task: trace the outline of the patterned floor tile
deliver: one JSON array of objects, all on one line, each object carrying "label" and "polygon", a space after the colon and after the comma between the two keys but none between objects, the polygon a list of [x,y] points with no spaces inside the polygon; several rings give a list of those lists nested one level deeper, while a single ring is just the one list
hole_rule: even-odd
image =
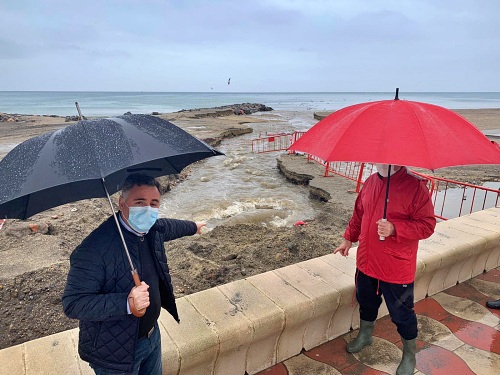
[{"label": "patterned floor tile", "polygon": [[288,375],[314,375],[318,374],[325,375],[341,375],[342,373],[337,370],[333,367],[321,362],[316,361],[302,354],[285,361],[284,363],[288,371]]},{"label": "patterned floor tile", "polygon": [[487,309],[484,305],[476,303],[476,302],[462,298],[453,296],[443,292],[431,297],[434,299],[446,310],[451,314],[465,320],[468,320],[482,323],[491,327],[498,325],[498,318]]},{"label": "patterned floor tile", "polygon": [[[466,298],[479,304],[483,306],[486,306],[486,302],[490,300],[497,299],[497,296],[500,296],[500,287],[496,284],[482,280],[476,280],[474,281],[468,281],[461,284],[453,287],[445,291],[445,293],[459,297]],[[500,318],[500,310],[490,309],[486,307],[491,313],[496,316]]]},{"label": "patterned floor tile", "polygon": [[419,333],[418,334],[418,339],[425,342],[436,345],[448,350],[453,351],[465,344],[453,334],[448,328],[448,327],[440,322],[425,316],[417,315]]},{"label": "patterned floor tile", "polygon": [[431,318],[435,320],[440,321],[451,314],[443,308],[441,306],[437,301],[430,297],[420,301],[415,305],[414,310],[417,314],[425,316]]},{"label": "patterned floor tile", "polygon": [[494,282],[500,284],[500,270],[498,269],[492,269],[492,270],[477,276],[478,279],[487,281]]},{"label": "patterned floor tile", "polygon": [[313,359],[330,365],[340,371],[344,370],[345,368],[349,367],[358,362],[358,360],[351,354],[346,351],[347,343],[343,337],[339,337],[331,341],[323,344],[304,353],[307,356]]},{"label": "patterned floor tile", "polygon": [[454,286],[444,291],[444,293],[463,298],[476,302],[483,305],[485,301],[489,299],[489,297],[479,291],[475,287],[465,282]]},{"label": "patterned floor tile", "polygon": [[492,299],[495,300],[500,298],[500,286],[496,283],[479,279],[472,279],[463,283],[470,285],[486,296],[488,296],[488,300]]},{"label": "patterned floor tile", "polygon": [[417,348],[416,359],[417,361],[416,368],[423,373],[427,375],[439,375],[437,374],[450,375],[451,369],[454,373],[452,374],[469,375],[475,374],[469,367],[466,362],[453,352],[442,348],[438,346],[427,343],[417,339]]},{"label": "patterned floor tile", "polygon": [[389,316],[386,316],[377,320],[375,325],[374,334],[376,336],[386,340],[390,342],[395,343],[401,340],[399,333],[397,332],[397,328],[395,324],[391,320]]},{"label": "patterned floor tile", "polygon": [[455,335],[458,338],[462,341],[476,348],[498,354],[500,354],[500,332],[494,328],[481,323],[465,320],[455,316],[450,316],[442,321]]},{"label": "patterned floor tile", "polygon": [[350,367],[347,368],[342,371],[342,375],[377,375],[388,374],[385,372],[379,371],[368,367],[363,364],[358,362]]},{"label": "patterned floor tile", "polygon": [[475,374],[482,375],[490,375],[499,373],[500,365],[500,355],[475,348],[469,345],[464,345],[455,351],[456,354],[465,361],[466,361],[469,367],[473,370]]},{"label": "patterned floor tile", "polygon": [[[355,353],[354,355],[360,362],[373,369],[390,374],[395,373],[402,357],[402,353],[398,346],[386,340],[374,336],[372,344],[362,349],[359,353]],[[400,341],[398,344],[401,345]]]},{"label": "patterned floor tile", "polygon": [[280,363],[272,367],[262,371],[256,374],[257,375],[288,375],[287,369],[283,363]]}]

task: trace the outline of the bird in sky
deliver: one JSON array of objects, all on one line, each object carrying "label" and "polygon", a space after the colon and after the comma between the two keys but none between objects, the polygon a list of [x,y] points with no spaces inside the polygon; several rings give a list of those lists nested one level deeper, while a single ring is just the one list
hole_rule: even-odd
[{"label": "bird in sky", "polygon": [[231,78],[229,78],[228,81],[228,86],[230,84]]}]

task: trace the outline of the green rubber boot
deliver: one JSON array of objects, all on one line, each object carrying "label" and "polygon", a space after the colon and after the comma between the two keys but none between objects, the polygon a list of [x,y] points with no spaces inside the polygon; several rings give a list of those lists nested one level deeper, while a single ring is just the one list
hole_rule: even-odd
[{"label": "green rubber boot", "polygon": [[416,363],[415,351],[416,349],[416,339],[410,340],[406,340],[402,338],[403,348],[403,354],[402,359],[397,369],[396,375],[413,375]]},{"label": "green rubber boot", "polygon": [[360,320],[360,327],[359,332],[357,338],[351,341],[347,346],[347,351],[350,353],[356,353],[360,351],[364,347],[372,343],[372,336],[375,326],[375,322],[371,322],[362,320]]}]

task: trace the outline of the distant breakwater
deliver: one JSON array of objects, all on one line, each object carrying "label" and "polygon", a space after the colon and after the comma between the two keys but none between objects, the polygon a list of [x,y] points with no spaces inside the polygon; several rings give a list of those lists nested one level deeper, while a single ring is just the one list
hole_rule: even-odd
[{"label": "distant breakwater", "polygon": [[173,113],[191,114],[194,116],[186,116],[189,117],[199,118],[208,117],[216,117],[232,115],[248,115],[256,112],[271,111],[274,109],[263,104],[257,103],[242,103],[240,104],[235,104],[231,105],[208,108],[202,108],[183,110]]},{"label": "distant breakwater", "polygon": [[[248,115],[256,112],[273,111],[273,108],[267,106],[259,103],[241,103],[239,104],[235,104],[223,106],[206,108],[200,108],[170,112],[173,114],[177,114],[182,115],[182,117],[194,118],[215,117],[234,115]],[[0,113],[0,122],[26,122],[25,116],[35,116],[28,114],[18,114]],[[46,114],[41,117],[65,118],[66,122],[78,121],[80,120],[79,116],[63,116]],[[147,114],[158,116],[168,114],[155,111]],[[130,111],[126,111],[123,115],[129,115],[134,114]],[[83,115],[83,119],[85,120],[88,118]]]}]

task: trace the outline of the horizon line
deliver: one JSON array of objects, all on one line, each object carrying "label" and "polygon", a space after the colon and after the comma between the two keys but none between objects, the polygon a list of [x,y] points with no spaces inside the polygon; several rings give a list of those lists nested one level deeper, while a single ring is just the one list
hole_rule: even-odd
[{"label": "horizon line", "polygon": [[[0,90],[0,93],[9,93],[13,92],[18,93],[34,93],[38,92],[43,93],[139,93],[178,94],[258,94],[288,94],[286,93],[295,94],[312,94],[316,93],[325,94],[335,94],[339,93],[346,94],[375,93],[394,93],[394,91],[246,91],[236,92],[214,91],[113,91],[103,90],[99,91],[81,90]],[[500,91],[401,91],[406,94],[411,93],[500,93]]]}]

